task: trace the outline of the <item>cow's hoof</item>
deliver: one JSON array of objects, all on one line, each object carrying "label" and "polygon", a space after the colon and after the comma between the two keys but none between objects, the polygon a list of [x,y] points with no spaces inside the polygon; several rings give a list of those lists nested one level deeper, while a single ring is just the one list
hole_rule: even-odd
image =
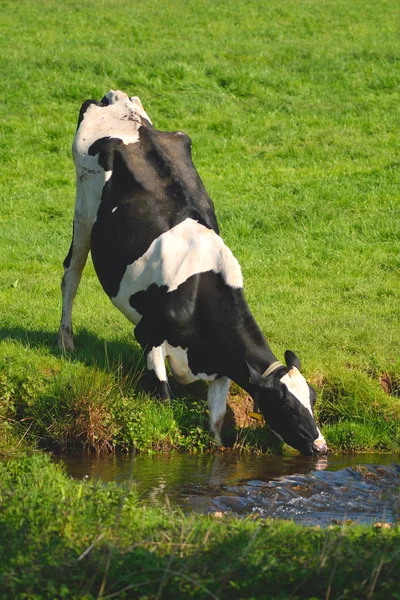
[{"label": "cow's hoof", "polygon": [[66,352],[73,352],[74,350],[73,336],[71,331],[65,330],[60,329],[58,333],[57,344],[58,347],[61,351]]},{"label": "cow's hoof", "polygon": [[156,392],[155,393],[155,397],[162,400],[169,400],[171,397],[171,392],[167,381],[159,381],[157,384]]},{"label": "cow's hoof", "polygon": [[214,437],[214,442],[218,449],[223,449],[224,447],[221,438],[220,434],[213,431]]}]

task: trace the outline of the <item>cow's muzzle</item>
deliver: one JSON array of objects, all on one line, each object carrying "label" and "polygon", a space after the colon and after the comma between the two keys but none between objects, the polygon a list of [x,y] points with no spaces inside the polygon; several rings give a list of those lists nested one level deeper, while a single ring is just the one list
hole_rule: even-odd
[{"label": "cow's muzzle", "polygon": [[313,443],[312,448],[313,453],[315,454],[322,455],[327,454],[328,450],[326,442],[322,439],[323,440],[317,440]]}]

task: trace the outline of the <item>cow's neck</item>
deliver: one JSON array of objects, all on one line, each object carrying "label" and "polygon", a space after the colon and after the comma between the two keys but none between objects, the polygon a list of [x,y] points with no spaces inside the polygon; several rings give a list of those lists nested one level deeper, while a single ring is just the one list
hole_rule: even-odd
[{"label": "cow's neck", "polygon": [[239,302],[240,308],[240,315],[231,313],[225,319],[222,328],[219,328],[219,333],[223,339],[220,348],[224,355],[224,374],[253,396],[254,390],[254,386],[250,381],[248,364],[261,375],[277,360],[270,348],[260,329],[243,298],[243,302]]}]

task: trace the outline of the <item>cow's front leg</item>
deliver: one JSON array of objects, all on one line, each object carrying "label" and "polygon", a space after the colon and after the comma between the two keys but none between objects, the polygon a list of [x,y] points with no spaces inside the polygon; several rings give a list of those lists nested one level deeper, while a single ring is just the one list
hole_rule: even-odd
[{"label": "cow's front leg", "polygon": [[163,343],[161,346],[153,347],[147,354],[147,367],[148,371],[153,372],[157,380],[156,389],[154,394],[161,399],[168,399],[171,397],[165,362],[166,355]]},{"label": "cow's front leg", "polygon": [[210,428],[214,435],[217,444],[222,445],[221,436],[221,430],[225,414],[226,413],[227,399],[230,383],[230,379],[226,377],[219,377],[208,384],[208,396],[207,396],[210,413]]},{"label": "cow's front leg", "polygon": [[62,295],[62,310],[61,321],[58,334],[58,347],[62,350],[72,351],[74,349],[72,325],[72,306],[79,284],[84,266],[86,262],[90,247],[90,236],[92,223],[85,219],[81,220],[74,219],[73,236],[69,252],[63,264],[64,268],[64,274],[61,285]]}]

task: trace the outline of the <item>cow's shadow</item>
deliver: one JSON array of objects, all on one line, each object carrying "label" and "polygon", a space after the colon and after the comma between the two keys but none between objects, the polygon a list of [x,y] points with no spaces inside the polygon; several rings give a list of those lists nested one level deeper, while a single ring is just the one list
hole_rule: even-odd
[{"label": "cow's shadow", "polygon": [[[59,358],[65,357],[72,362],[79,362],[87,366],[92,366],[107,371],[114,372],[117,367],[125,374],[135,374],[135,380],[139,390],[150,393],[153,379],[146,377],[143,351],[132,335],[132,340],[107,340],[84,328],[80,328],[74,335],[75,350],[71,352],[66,352],[59,349],[57,345],[57,332],[50,330],[28,329],[20,327],[2,327],[0,331],[0,339],[7,340],[20,343],[24,347],[43,351]],[[198,400],[205,399],[207,395],[207,385],[202,380],[187,386],[181,385],[171,377],[169,382],[173,398],[184,398]]]},{"label": "cow's shadow", "polygon": [[143,364],[143,352],[132,336],[132,343],[124,340],[107,340],[82,327],[74,336],[75,351],[66,353],[57,347],[57,333],[53,330],[38,330],[19,327],[2,327],[0,331],[0,339],[7,339],[18,342],[27,348],[44,349],[51,354],[58,357],[67,357],[72,361],[82,362],[87,365],[94,365],[106,368],[111,365],[122,361],[129,368]]}]

